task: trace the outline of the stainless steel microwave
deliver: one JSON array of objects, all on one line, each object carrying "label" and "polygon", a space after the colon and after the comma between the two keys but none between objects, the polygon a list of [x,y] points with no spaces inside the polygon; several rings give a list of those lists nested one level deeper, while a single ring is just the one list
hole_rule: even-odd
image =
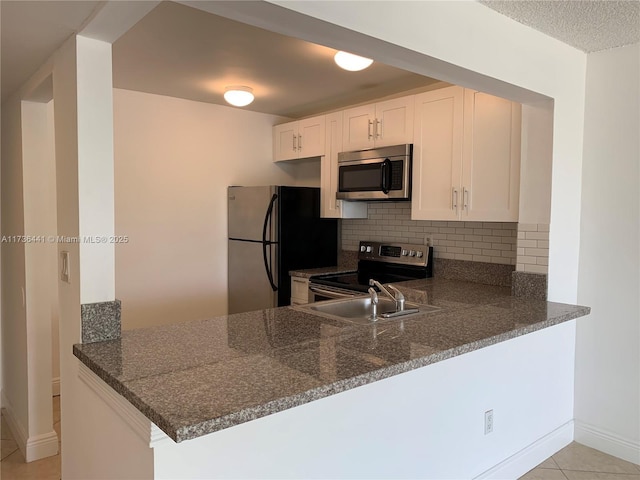
[{"label": "stainless steel microwave", "polygon": [[338,154],[338,189],[336,195],[336,199],[368,201],[375,200],[411,200],[411,178],[412,148],[411,144],[400,145],[352,152],[343,152]]}]

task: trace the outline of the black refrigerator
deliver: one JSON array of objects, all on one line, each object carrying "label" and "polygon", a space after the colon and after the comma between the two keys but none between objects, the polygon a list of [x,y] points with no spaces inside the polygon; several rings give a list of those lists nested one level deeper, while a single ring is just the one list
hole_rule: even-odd
[{"label": "black refrigerator", "polygon": [[307,187],[271,186],[250,187],[230,186],[228,192],[228,313],[237,313],[289,305],[291,293],[289,270],[333,266],[337,264],[338,233],[337,220],[320,218],[320,189]]}]

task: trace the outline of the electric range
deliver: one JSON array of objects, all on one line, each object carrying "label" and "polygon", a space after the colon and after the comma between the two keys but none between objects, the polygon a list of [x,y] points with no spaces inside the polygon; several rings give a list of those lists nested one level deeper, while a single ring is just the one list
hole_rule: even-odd
[{"label": "electric range", "polygon": [[367,292],[370,287],[369,280],[373,279],[383,284],[399,282],[432,277],[433,248],[424,245],[393,243],[384,243],[369,241],[361,241],[359,247],[357,272],[336,274],[330,274],[311,277],[309,284],[311,302],[351,296]]}]

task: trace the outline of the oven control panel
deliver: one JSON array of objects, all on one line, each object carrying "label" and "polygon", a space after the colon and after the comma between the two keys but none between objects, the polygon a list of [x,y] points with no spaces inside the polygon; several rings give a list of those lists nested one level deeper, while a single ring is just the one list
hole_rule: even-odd
[{"label": "oven control panel", "polygon": [[385,243],[366,241],[360,241],[358,259],[363,260],[376,261],[408,265],[427,266],[430,257],[429,252],[430,247],[425,245],[407,244]]}]

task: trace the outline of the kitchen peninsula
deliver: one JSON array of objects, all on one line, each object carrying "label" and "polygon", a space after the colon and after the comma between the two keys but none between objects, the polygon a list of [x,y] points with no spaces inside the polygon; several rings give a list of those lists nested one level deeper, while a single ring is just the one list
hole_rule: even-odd
[{"label": "kitchen peninsula", "polygon": [[[138,440],[147,478],[339,478],[372,477],[469,478],[478,476],[553,431],[561,442],[566,424],[572,417],[572,405],[555,404],[553,390],[573,388],[564,378],[573,372],[575,318],[589,314],[589,308],[510,296],[509,288],[432,278],[398,284],[409,301],[441,307],[439,311],[362,326],[314,315],[289,307],[231,315],[200,321],[123,332],[121,339],[74,346],[74,353],[81,361],[79,374],[86,386],[112,407],[110,421],[125,421]],[[110,478],[127,478],[127,465],[136,463],[136,448],[130,448],[127,458],[115,458]],[[494,432],[483,434],[484,411],[495,411]],[[101,438],[106,445],[119,443],[120,438]],[[99,424],[108,419],[86,419]]]}]

